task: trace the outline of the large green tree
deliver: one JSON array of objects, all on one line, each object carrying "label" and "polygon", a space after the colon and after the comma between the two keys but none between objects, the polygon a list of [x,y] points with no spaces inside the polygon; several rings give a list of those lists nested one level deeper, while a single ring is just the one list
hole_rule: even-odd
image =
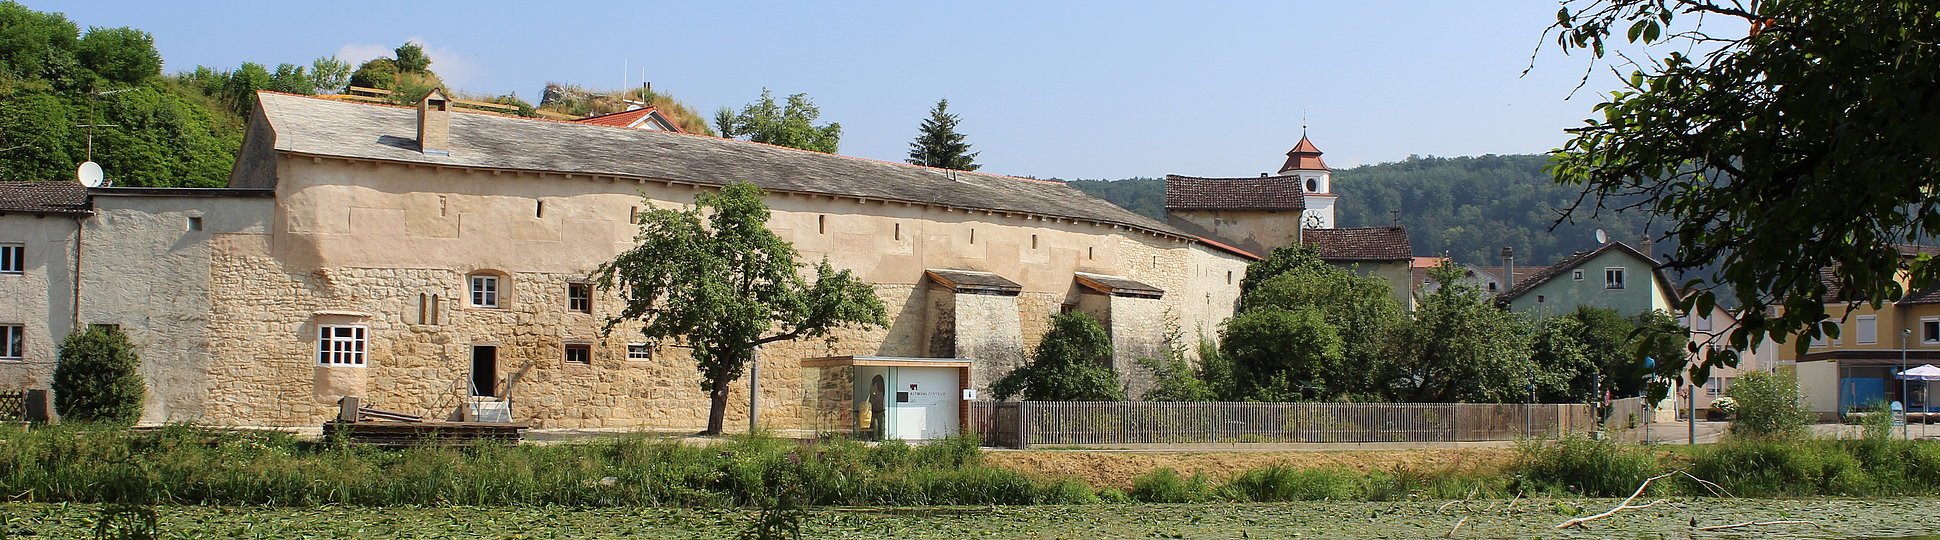
[{"label": "large green tree", "polygon": [[1097,319],[1083,312],[1071,312],[1053,316],[1050,328],[1043,337],[1026,364],[1016,368],[991,385],[993,397],[1002,401],[1016,395],[1028,401],[1121,401],[1125,396],[1116,374],[1110,367],[1113,350],[1111,338]]},{"label": "large green tree", "polygon": [[[1894,244],[1929,240],[1940,227],[1940,198],[1934,195],[1934,178],[1940,178],[1940,77],[1940,12],[1931,3],[1900,0],[1570,0],[1547,32],[1564,52],[1587,53],[1593,69],[1623,40],[1643,49],[1607,63],[1630,72],[1556,152],[1553,172],[1559,182],[1582,186],[1585,198],[1573,215],[1634,208],[1662,215],[1677,246],[1666,263],[1676,270],[1718,265],[1712,280],[1732,285],[1738,304],[1749,308],[1729,338],[1730,347],[1743,350],[1769,332],[1783,339],[1798,330],[1815,336],[1833,329],[1823,306],[1829,285],[1879,306],[1911,292],[1893,279],[1902,266],[1910,270],[1915,289],[1936,284],[1940,268],[1931,257],[1906,260]],[[1685,303],[1703,313],[1721,299],[1717,291],[1700,290]],[[1775,315],[1763,306],[1782,306]]]},{"label": "large green tree", "polygon": [[1328,396],[1331,390],[1343,386],[1343,382],[1328,378],[1345,370],[1342,338],[1338,329],[1327,321],[1324,313],[1319,308],[1305,306],[1289,309],[1269,306],[1246,310],[1227,321],[1221,332],[1221,357],[1231,365],[1235,386],[1229,394],[1236,399],[1259,401],[1309,401]]},{"label": "large green tree", "polygon": [[1344,400],[1380,399],[1386,392],[1386,383],[1381,378],[1382,366],[1393,356],[1394,336],[1406,322],[1403,307],[1393,298],[1389,284],[1380,278],[1362,275],[1321,262],[1310,247],[1288,249],[1304,261],[1261,283],[1242,299],[1245,312],[1264,309],[1294,311],[1311,308],[1338,334],[1341,349],[1338,361],[1319,364],[1324,371],[1314,374],[1315,380],[1325,382],[1307,396],[1314,398]]},{"label": "large green tree", "polygon": [[650,208],[642,213],[637,245],[597,268],[593,276],[600,289],[617,293],[625,304],[618,314],[606,319],[606,333],[623,324],[639,323],[641,336],[652,342],[675,340],[688,347],[702,377],[701,388],[710,398],[707,435],[722,433],[731,383],[740,378],[759,345],[826,336],[843,326],[871,327],[886,324],[885,309],[872,287],[846,270],[836,270],[825,259],[814,267],[812,282],[802,276],[793,246],[765,227],[770,215],[762,190],[748,183],[737,183],[697,196],[694,207],[682,209]]},{"label": "large green tree", "polygon": [[1520,314],[1497,307],[1492,296],[1461,280],[1461,272],[1450,264],[1431,270],[1431,277],[1441,285],[1435,291],[1421,296],[1413,319],[1397,337],[1405,345],[1396,356],[1387,379],[1393,384],[1396,401],[1417,402],[1514,402],[1528,400],[1539,369],[1531,361],[1531,325]]},{"label": "large green tree", "polygon": [[833,154],[838,148],[841,131],[840,123],[814,124],[821,112],[806,95],[800,93],[787,96],[785,105],[777,103],[770,90],[764,88],[758,100],[743,107],[738,113],[724,106],[716,112],[716,127],[723,137],[744,138],[751,141]]},{"label": "large green tree", "polygon": [[957,115],[947,112],[948,99],[942,99],[931,109],[929,118],[925,119],[919,128],[919,135],[910,145],[908,163],[933,167],[970,171],[977,170],[981,165],[974,163],[978,152],[969,152],[970,145],[965,142],[965,135],[956,131],[961,119]]}]

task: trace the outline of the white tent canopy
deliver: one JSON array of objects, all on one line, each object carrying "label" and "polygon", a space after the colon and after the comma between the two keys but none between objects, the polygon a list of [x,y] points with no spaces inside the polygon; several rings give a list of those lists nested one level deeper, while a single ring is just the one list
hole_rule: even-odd
[{"label": "white tent canopy", "polygon": [[1940,367],[1936,367],[1930,364],[1912,368],[1896,374],[1896,378],[1903,380],[1928,381],[1935,381],[1940,380]]}]

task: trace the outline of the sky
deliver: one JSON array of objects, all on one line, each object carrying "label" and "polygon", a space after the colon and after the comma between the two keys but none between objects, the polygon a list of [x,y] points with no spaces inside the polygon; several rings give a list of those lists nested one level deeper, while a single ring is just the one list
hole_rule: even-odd
[{"label": "sky", "polygon": [[[1302,133],[1302,124],[1334,168],[1428,156],[1540,153],[1563,144],[1567,126],[1580,125],[1611,80],[1600,72],[1571,97],[1585,71],[1585,58],[1566,56],[1540,38],[1558,9],[1554,0],[1419,1],[1099,2],[538,2],[216,2],[86,1],[25,0],[34,9],[63,12],[80,26],[132,26],[152,33],[169,73],[204,65],[228,69],[245,62],[306,64],[323,55],[357,62],[384,54],[407,40],[424,44],[434,61],[431,67],[455,90],[537,99],[548,81],[611,89],[647,81],[705,114],[749,103],[766,87],[778,96],[804,92],[821,108],[821,119],[842,124],[841,154],[901,162],[931,106],[946,97],[986,172],[1046,178],[1112,179],[1166,175],[1251,176],[1277,169]],[[1533,72],[1522,75],[1541,44]]]}]

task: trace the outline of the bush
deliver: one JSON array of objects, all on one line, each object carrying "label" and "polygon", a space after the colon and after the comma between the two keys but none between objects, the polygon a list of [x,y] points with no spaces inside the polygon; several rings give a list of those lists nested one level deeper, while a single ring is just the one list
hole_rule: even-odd
[{"label": "bush", "polygon": [[1736,413],[1729,430],[1734,435],[1757,437],[1781,437],[1800,434],[1811,420],[1812,414],[1803,407],[1796,379],[1760,372],[1753,372],[1740,377],[1726,393],[1735,401]]},{"label": "bush", "polygon": [[[1656,461],[1647,449],[1623,445],[1606,440],[1595,440],[1578,436],[1571,436],[1552,442],[1531,441],[1519,444],[1516,464],[1518,489],[1533,492],[1565,492],[1584,496],[1603,497],[1626,496],[1657,470]],[[1659,483],[1653,483],[1652,489],[1661,489]]]},{"label": "bush", "polygon": [[131,423],[139,417],[144,395],[144,385],[138,373],[139,359],[126,335],[112,327],[94,326],[83,332],[70,334],[61,345],[53,382],[56,410],[66,420],[85,422]]},{"label": "bush", "polygon": [[1299,469],[1283,465],[1275,465],[1246,472],[1230,481],[1222,490],[1225,496],[1235,500],[1257,502],[1279,502],[1303,500],[1358,500],[1362,495],[1361,485],[1362,477],[1354,472],[1340,469]]},{"label": "bush", "polygon": [[1173,469],[1162,467],[1134,479],[1130,497],[1138,501],[1156,503],[1185,503],[1206,501],[1213,495],[1210,483],[1204,475],[1194,474],[1189,478],[1183,477]]},{"label": "bush", "polygon": [[1764,437],[1760,438],[1733,438],[1699,453],[1692,461],[1691,474],[1720,484],[1733,495],[1759,497],[1825,495],[1857,496],[1870,493],[1868,476],[1857,459],[1832,441]]}]

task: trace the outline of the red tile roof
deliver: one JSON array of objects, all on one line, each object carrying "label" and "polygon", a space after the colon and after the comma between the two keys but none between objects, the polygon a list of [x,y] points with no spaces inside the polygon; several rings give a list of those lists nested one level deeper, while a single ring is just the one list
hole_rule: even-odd
[{"label": "red tile roof", "polygon": [[1304,194],[1299,178],[1288,176],[1273,176],[1253,178],[1208,178],[1168,175],[1165,180],[1165,208],[1170,209],[1272,210],[1304,210]]},{"label": "red tile roof", "polygon": [[79,215],[90,213],[87,189],[74,180],[59,181],[0,182],[0,213],[68,214]]},{"label": "red tile roof", "polygon": [[[653,115],[657,115],[657,110],[654,106],[585,118],[574,121],[576,123],[617,127],[631,127],[644,118]],[[681,132],[680,128],[669,121],[662,124],[671,131]]]},{"label": "red tile roof", "polygon": [[1317,247],[1323,260],[1336,261],[1412,261],[1412,249],[1405,228],[1397,226],[1321,229],[1306,229],[1301,232],[1304,243]]},{"label": "red tile roof", "polygon": [[1302,138],[1293,149],[1287,153],[1288,159],[1280,170],[1282,172],[1297,170],[1330,170],[1321,157],[1322,152],[1303,134]]}]

